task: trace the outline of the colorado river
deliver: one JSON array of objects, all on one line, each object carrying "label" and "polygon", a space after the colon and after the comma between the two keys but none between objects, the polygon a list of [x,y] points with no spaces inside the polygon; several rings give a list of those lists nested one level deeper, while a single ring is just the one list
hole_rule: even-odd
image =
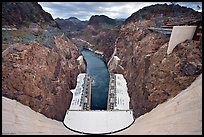
[{"label": "colorado river", "polygon": [[82,47],[81,52],[85,60],[87,65],[86,68],[86,73],[90,75],[92,78],[92,86],[91,103],[91,110],[106,110],[107,108],[108,89],[109,87],[109,73],[106,66],[105,62],[96,54],[88,49],[83,48]]}]

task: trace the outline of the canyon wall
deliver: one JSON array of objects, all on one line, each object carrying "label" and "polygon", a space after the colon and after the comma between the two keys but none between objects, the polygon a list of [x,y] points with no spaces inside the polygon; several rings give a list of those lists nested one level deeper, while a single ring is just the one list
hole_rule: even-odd
[{"label": "canyon wall", "polygon": [[131,99],[131,104],[134,111],[134,116],[137,117],[149,111],[153,108],[159,104],[176,95],[181,91],[189,86],[202,71],[202,54],[199,48],[194,45],[192,41],[186,41],[178,45],[170,55],[166,54],[168,42],[169,38],[157,33],[150,32],[145,29],[140,29],[136,30],[126,29],[125,31],[121,31],[118,38],[117,47],[117,51],[115,55],[119,57],[120,61],[117,68],[112,72],[118,73],[122,73],[126,79],[128,84],[128,89],[129,95]]},{"label": "canyon wall", "polygon": [[[2,96],[17,100],[23,104],[28,106],[32,109],[43,114],[48,117],[56,120],[63,121],[66,111],[69,107],[72,97],[70,89],[74,89],[76,85],[77,75],[81,72],[85,72],[85,65],[79,65],[77,59],[80,55],[80,53],[76,46],[67,38],[63,34],[58,28],[52,25],[54,20],[49,16],[51,15],[44,12],[37,3],[4,3],[3,8],[4,18],[3,23],[12,26],[10,20],[15,12],[16,11],[15,18],[25,19],[29,25],[28,27],[22,24],[18,24],[19,22],[12,21],[19,28],[14,31],[4,30],[2,36],[3,40],[2,45]],[[24,13],[26,8],[31,13],[33,9],[38,10],[34,12],[40,16],[39,20],[32,18],[30,19],[31,14]],[[4,25],[3,25],[3,27],[9,27]],[[25,7],[25,9],[21,8]]]},{"label": "canyon wall", "polygon": [[[121,27],[116,39],[115,44],[115,51],[114,55],[118,57],[120,60],[116,68],[111,70],[113,71],[111,72],[123,74],[128,84],[128,89],[129,95],[131,99],[130,105],[134,111],[135,118],[148,112],[159,104],[164,102],[170,98],[175,96],[190,85],[195,79],[202,71],[202,53],[200,48],[194,44],[191,40],[187,40],[179,44],[173,51],[170,55],[166,54],[170,37],[166,35],[148,30],[148,26],[154,27],[158,27],[155,23],[155,19],[160,19],[165,22],[159,25],[165,25],[172,22],[170,20],[176,20],[178,21],[173,23],[182,23],[190,21],[198,21],[201,14],[190,9],[182,7],[175,5],[163,5],[154,5],[146,7],[131,15],[125,22]],[[179,9],[176,14],[173,9]],[[178,18],[180,17],[183,19],[179,22]],[[162,15],[163,14],[162,18],[158,18]],[[150,12],[152,11],[158,11],[156,12]]]}]

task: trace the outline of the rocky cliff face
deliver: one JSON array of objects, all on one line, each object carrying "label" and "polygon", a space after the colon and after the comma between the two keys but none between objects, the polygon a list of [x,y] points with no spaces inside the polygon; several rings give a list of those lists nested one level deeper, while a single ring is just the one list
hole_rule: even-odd
[{"label": "rocky cliff face", "polygon": [[27,26],[32,22],[33,23],[44,24],[44,23],[52,25],[56,25],[51,15],[43,10],[41,6],[36,2],[3,2],[2,5],[2,26],[14,26],[18,27]]},{"label": "rocky cliff face", "polygon": [[[12,19],[12,24],[22,27],[14,31],[4,30],[2,34],[3,45],[2,52],[2,95],[9,98],[17,100],[23,104],[28,106],[32,109],[43,114],[48,117],[56,120],[63,121],[66,111],[69,107],[71,101],[72,95],[70,89],[75,88],[77,75],[82,72],[86,69],[78,64],[77,59],[80,54],[76,46],[67,38],[63,34],[58,28],[52,26],[47,19],[48,23],[44,22],[40,24],[36,24],[34,20],[32,20],[28,23],[32,24],[28,27],[24,26],[19,22],[15,22],[14,23]],[[29,13],[24,13],[24,10],[19,9],[20,6],[22,8],[26,5],[23,3],[11,3],[7,5],[11,5],[18,5],[13,7],[13,10],[20,13],[15,16],[15,20],[21,20],[21,15],[27,14],[30,15]],[[41,9],[38,16],[42,17],[41,20],[46,20],[47,17],[43,18],[46,13]],[[2,12],[6,13],[5,10],[10,10],[10,6],[8,8],[4,7]],[[33,5],[32,8],[36,7],[36,3],[34,4],[29,3],[29,5]],[[11,18],[9,13],[7,18]],[[51,17],[51,23],[53,20]]]},{"label": "rocky cliff face", "polygon": [[[134,19],[130,20],[131,17],[127,20],[128,22],[122,26],[119,32],[118,36],[116,40],[116,54],[121,60],[118,67],[112,72],[124,74],[128,84],[128,90],[131,101],[130,104],[134,111],[134,116],[137,117],[151,110],[156,106],[161,103],[176,95],[184,89],[188,87],[202,71],[202,55],[199,47],[195,46],[192,41],[186,41],[178,45],[170,55],[167,55],[167,45],[169,41],[169,37],[159,33],[151,32],[147,29],[147,26],[154,24],[154,20],[148,20],[152,17],[158,16],[156,11],[156,15],[152,12],[152,8],[146,8],[134,14]],[[168,13],[169,8],[165,9],[166,5],[158,5],[158,7],[154,5],[154,10],[158,9],[162,6],[162,13]],[[188,18],[192,21],[193,19],[185,13],[191,13],[193,10],[187,10],[181,15],[187,19]],[[138,21],[139,19],[135,16],[139,14],[142,15],[144,14],[148,16],[147,18],[145,15],[143,21]],[[176,20],[176,16],[170,19]]]},{"label": "rocky cliff face", "polygon": [[[202,64],[202,56],[199,48],[194,45],[191,41],[187,41],[177,46],[174,50],[172,54],[168,55],[166,54],[168,41],[168,38],[156,33],[150,33],[146,30],[139,30],[135,32],[128,31],[129,35],[124,35],[127,31],[127,29],[124,33],[120,32],[118,42],[116,43],[117,51],[117,55],[121,60],[120,65],[115,72],[124,74],[128,84],[128,90],[131,100],[131,104],[134,111],[134,116],[138,117],[143,114],[150,111],[153,108],[159,104],[176,95],[182,90],[188,87],[201,72]],[[125,39],[120,38],[125,36]]]},{"label": "rocky cliff face", "polygon": [[93,43],[98,51],[99,51],[103,52],[104,56],[104,59],[107,64],[114,50],[114,46],[119,30],[117,29],[111,29],[113,30],[108,30],[104,33],[102,32],[97,35],[94,40]]}]

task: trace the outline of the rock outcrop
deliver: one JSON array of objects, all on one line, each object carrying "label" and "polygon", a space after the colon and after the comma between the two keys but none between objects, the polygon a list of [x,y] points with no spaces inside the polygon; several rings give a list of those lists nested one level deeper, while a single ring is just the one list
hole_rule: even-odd
[{"label": "rock outcrop", "polygon": [[40,5],[36,2],[3,2],[2,5],[2,26],[13,26],[18,28],[24,26],[29,26],[30,23],[33,22],[31,23],[46,24],[44,23],[51,25],[56,26],[56,24],[54,20],[50,14],[44,11]]},{"label": "rock outcrop", "polygon": [[83,69],[78,66],[77,59],[79,55],[79,51],[73,44],[68,41],[64,40],[59,37],[55,37],[54,40],[56,45],[56,49],[50,49],[43,46],[39,43],[35,43],[35,42],[28,44],[17,43],[8,48],[3,52],[2,63],[2,95],[12,99],[15,99],[20,102],[30,107],[34,110],[43,114],[51,118],[62,121],[64,117],[66,111],[71,101],[72,95],[70,89],[74,88],[76,84],[76,80],[77,76]]}]

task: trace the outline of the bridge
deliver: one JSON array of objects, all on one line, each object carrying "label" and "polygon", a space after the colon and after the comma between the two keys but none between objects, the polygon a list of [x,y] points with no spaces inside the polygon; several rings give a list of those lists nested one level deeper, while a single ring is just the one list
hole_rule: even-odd
[{"label": "bridge", "polygon": [[155,32],[161,33],[167,35],[171,35],[172,29],[166,28],[161,28],[149,27],[148,29]]}]

